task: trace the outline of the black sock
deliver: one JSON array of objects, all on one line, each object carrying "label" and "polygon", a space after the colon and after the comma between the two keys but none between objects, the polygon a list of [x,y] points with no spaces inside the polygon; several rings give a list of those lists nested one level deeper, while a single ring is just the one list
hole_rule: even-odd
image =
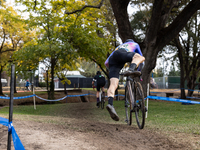
[{"label": "black sock", "polygon": [[129,70],[134,71],[136,69],[137,65],[135,63],[131,63],[129,69]]},{"label": "black sock", "polygon": [[111,97],[108,97],[108,104],[113,105],[113,99],[115,98]]}]

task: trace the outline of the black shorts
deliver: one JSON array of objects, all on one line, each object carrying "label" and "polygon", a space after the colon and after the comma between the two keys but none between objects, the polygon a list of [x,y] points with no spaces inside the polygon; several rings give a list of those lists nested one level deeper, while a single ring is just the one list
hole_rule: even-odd
[{"label": "black shorts", "polygon": [[118,50],[113,53],[113,54],[109,59],[109,78],[119,78],[119,73],[120,71],[127,62],[131,62],[133,57],[135,53],[136,52],[128,52],[124,49],[118,49]]},{"label": "black shorts", "polygon": [[100,88],[104,87],[106,83],[104,82],[100,82],[102,83],[97,83],[96,89],[98,90],[96,91],[100,91]]}]

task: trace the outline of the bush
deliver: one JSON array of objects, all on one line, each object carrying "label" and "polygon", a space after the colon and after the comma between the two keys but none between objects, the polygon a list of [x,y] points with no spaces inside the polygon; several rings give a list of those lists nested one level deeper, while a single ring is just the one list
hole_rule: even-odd
[{"label": "bush", "polygon": [[46,82],[39,82],[39,87],[46,87],[46,85],[47,87]]}]

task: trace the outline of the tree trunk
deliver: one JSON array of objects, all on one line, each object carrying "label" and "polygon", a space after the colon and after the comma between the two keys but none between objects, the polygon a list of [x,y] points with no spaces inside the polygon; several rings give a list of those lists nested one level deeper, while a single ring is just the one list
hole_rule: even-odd
[{"label": "tree trunk", "polygon": [[184,99],[186,98],[185,93],[185,83],[184,85],[185,81],[185,77],[184,64],[183,55],[183,51],[182,47],[180,43],[179,37],[177,36],[174,41],[175,41],[175,44],[178,50],[178,54],[180,65],[180,73],[181,71],[180,76],[180,82],[181,96],[181,97],[179,98]]},{"label": "tree trunk", "polygon": [[64,88],[64,92],[67,96],[66,84],[66,83],[65,81]]},{"label": "tree trunk", "polygon": [[48,77],[48,70],[46,70],[46,77],[47,75],[46,79],[47,89],[47,92],[49,90]]},{"label": "tree trunk", "polygon": [[50,89],[50,99],[54,99],[55,98],[54,95],[54,75],[55,63],[55,59],[53,58],[51,58],[51,76]]},{"label": "tree trunk", "polygon": [[190,78],[187,83],[188,91],[187,95],[188,97],[192,97],[196,84],[195,83],[196,79],[197,79],[195,75],[191,75]]},{"label": "tree trunk", "polygon": [[[2,95],[4,95],[3,92],[2,83],[0,79],[0,95],[4,96]],[[1,80],[1,75],[2,71],[0,69],[0,78]]]},{"label": "tree trunk", "polygon": [[131,0],[110,0],[111,5],[114,13],[114,15],[116,19],[118,27],[118,33],[123,42],[127,40],[125,39],[135,39],[132,31],[131,26],[129,19],[128,13],[127,12],[127,8],[130,1]]}]

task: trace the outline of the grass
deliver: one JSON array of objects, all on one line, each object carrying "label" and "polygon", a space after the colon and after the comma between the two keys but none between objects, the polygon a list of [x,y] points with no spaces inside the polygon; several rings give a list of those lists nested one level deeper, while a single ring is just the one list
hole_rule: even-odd
[{"label": "grass", "polygon": [[[180,132],[185,133],[200,134],[200,105],[181,105],[181,103],[161,101],[150,100],[149,103],[148,118],[146,119],[145,128],[156,130],[160,130],[168,132]],[[14,112],[13,110],[14,117],[20,118],[26,117],[31,115],[38,116],[46,116],[69,117],[73,117],[73,113],[77,113],[76,110],[72,110],[78,105],[82,105],[83,103],[68,103],[66,104],[56,104],[42,105],[38,105],[36,110],[33,109],[33,106],[14,106]],[[90,106],[83,113],[89,112],[89,118],[90,120],[106,122],[110,123],[111,122],[113,123],[106,109],[102,110],[95,107],[95,103],[84,103]],[[115,123],[125,124],[124,119],[125,121],[125,116],[124,101],[114,101],[114,105],[117,112],[120,118],[120,121]],[[5,107],[0,110],[0,115],[8,118],[9,107]],[[135,117],[133,114],[133,124],[136,125]],[[39,119],[41,117],[34,117]],[[47,121],[52,123],[53,121]]]},{"label": "grass", "polygon": [[174,131],[188,133],[200,134],[200,119],[199,121],[200,115],[200,105],[183,105],[180,103],[173,102],[155,101],[150,101],[148,115],[147,122],[146,126],[151,128],[155,128],[159,127],[161,129],[165,131]]},{"label": "grass", "polygon": [[[120,94],[124,94],[124,89],[122,88],[120,89],[118,89],[118,93]],[[83,88],[81,89],[86,90],[93,91],[93,88]],[[105,87],[105,91],[107,94],[107,89]],[[96,91],[96,88],[95,89]]]}]

